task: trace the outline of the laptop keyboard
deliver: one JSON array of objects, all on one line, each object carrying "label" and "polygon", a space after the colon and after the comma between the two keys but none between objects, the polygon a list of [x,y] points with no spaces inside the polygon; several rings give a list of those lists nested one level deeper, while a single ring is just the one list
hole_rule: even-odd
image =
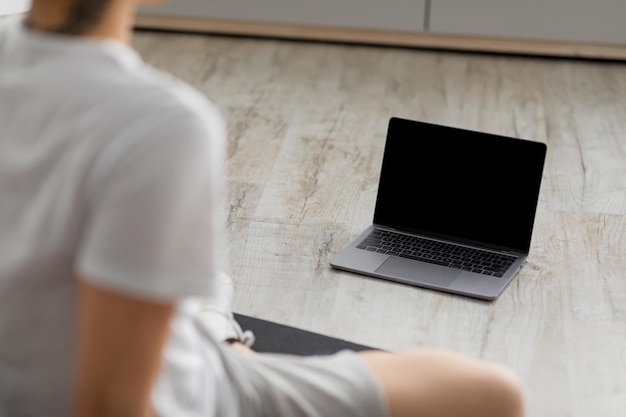
[{"label": "laptop keyboard", "polygon": [[357,248],[401,257],[483,274],[498,277],[502,277],[507,268],[515,261],[516,257],[496,253],[417,237],[385,230],[375,229],[362,241],[358,244]]}]

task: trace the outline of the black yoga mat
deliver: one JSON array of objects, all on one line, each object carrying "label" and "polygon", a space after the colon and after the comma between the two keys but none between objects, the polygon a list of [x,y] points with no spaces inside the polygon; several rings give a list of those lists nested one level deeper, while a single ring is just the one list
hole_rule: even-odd
[{"label": "black yoga mat", "polygon": [[331,354],[343,350],[361,351],[376,349],[371,347],[354,343],[349,341],[324,335],[269,321],[235,313],[234,317],[244,330],[250,330],[255,334],[256,340],[252,349],[258,352],[285,353],[306,356],[324,354]]}]

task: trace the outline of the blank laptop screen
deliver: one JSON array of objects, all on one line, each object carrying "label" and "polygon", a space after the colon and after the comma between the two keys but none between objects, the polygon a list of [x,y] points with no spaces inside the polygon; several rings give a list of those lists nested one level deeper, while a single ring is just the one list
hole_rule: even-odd
[{"label": "blank laptop screen", "polygon": [[389,126],[373,223],[403,230],[442,238],[451,237],[464,242],[484,244],[493,248],[515,250],[528,253],[547,146],[543,143],[400,119],[392,117]]}]

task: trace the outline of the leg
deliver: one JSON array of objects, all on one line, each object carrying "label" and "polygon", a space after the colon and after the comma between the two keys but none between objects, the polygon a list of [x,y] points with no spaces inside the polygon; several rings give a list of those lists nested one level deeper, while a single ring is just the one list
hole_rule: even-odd
[{"label": "leg", "polygon": [[[220,386],[230,388],[238,398],[236,417],[389,417],[387,402],[378,382],[366,363],[353,352],[347,351],[332,355],[316,356],[300,356],[262,353],[256,354],[241,353],[228,346],[220,345],[220,351],[223,361],[224,371]],[[233,408],[229,402],[227,408]]]},{"label": "leg", "polygon": [[[311,417],[523,417],[524,407],[520,382],[514,374],[502,366],[443,351],[422,349],[401,353],[373,351],[357,353],[346,351],[334,355],[306,357],[275,354],[249,354],[208,340],[222,359],[223,371],[218,373],[219,385],[232,392],[232,396],[237,397],[238,409],[232,416]],[[224,409],[233,409],[231,401],[223,404]],[[208,373],[214,374],[215,370],[207,369]]]},{"label": "leg", "polygon": [[524,415],[524,408],[521,385],[517,377],[509,370],[498,365],[447,352],[434,350],[417,350],[402,353],[392,354],[381,352],[364,352],[360,355],[369,366],[379,381],[388,401],[391,417],[413,417],[417,416],[432,417],[520,417]]}]

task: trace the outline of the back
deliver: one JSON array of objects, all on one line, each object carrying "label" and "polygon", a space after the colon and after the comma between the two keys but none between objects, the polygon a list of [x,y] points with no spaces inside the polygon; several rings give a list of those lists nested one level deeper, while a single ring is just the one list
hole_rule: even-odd
[{"label": "back", "polygon": [[[87,119],[76,116],[82,108],[97,110],[94,93],[83,81],[85,77],[74,64],[80,47],[71,52],[55,51],[54,46],[46,53],[44,45],[25,43],[12,25],[1,33],[0,48],[0,341],[0,416],[25,415],[68,415],[74,351],[75,292],[74,251],[78,244],[80,226],[84,218],[83,205],[76,203],[84,197],[81,193],[91,158],[88,141],[80,141],[89,134]],[[82,69],[106,70],[107,63],[95,57],[89,58],[85,50]],[[81,103],[63,100],[77,91],[82,91],[83,99]]]},{"label": "back", "polygon": [[[177,301],[213,294],[218,250],[212,241],[219,238],[220,212],[211,205],[220,196],[218,182],[223,163],[224,127],[219,113],[203,96],[165,75],[146,66],[131,48],[109,41],[84,40],[56,35],[41,35],[12,24],[0,32],[0,416],[69,416],[72,389],[76,311],[76,276],[80,274],[105,287],[146,298],[155,297]],[[197,355],[191,342],[183,340],[189,333],[179,332],[171,338],[189,359]],[[173,322],[188,326],[187,319],[181,315]]]}]

